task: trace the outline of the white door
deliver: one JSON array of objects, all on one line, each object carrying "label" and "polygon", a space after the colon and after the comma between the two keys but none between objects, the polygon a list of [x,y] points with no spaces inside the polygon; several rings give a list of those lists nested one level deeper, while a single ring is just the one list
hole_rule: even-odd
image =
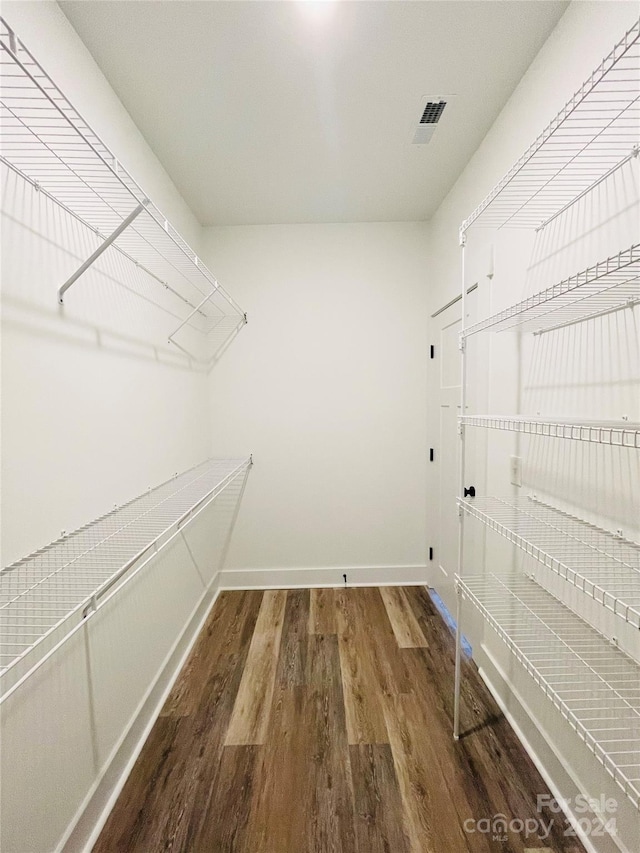
[{"label": "white door", "polygon": [[[462,325],[462,303],[461,299],[435,315],[431,320],[430,333],[434,348],[429,372],[428,413],[429,449],[433,451],[433,462],[429,463],[428,494],[427,503],[429,514],[427,525],[431,558],[429,562],[429,582],[443,599],[450,610],[455,607],[454,581],[458,560],[458,515],[456,503],[459,481],[459,453],[458,416],[460,412],[461,372],[461,356],[459,346],[459,335]],[[468,293],[466,304],[467,315],[466,324],[470,324],[476,316],[477,288]],[[468,363],[467,402],[469,412],[473,393],[474,372]]]}]

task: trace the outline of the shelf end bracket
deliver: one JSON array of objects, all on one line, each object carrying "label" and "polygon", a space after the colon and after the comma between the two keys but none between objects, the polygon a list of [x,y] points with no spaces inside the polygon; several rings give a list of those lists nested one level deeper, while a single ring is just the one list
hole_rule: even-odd
[{"label": "shelf end bracket", "polygon": [[64,294],[75,282],[102,254],[138,216],[145,208],[150,199],[144,199],[118,226],[109,237],[103,240],[101,244],[92,254],[73,274],[58,290],[58,303],[63,305],[64,299]]}]

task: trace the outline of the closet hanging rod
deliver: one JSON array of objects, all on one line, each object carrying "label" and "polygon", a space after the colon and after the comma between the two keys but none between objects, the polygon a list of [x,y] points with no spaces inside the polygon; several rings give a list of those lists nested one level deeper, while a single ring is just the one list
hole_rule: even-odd
[{"label": "closet hanging rod", "polygon": [[[63,647],[65,643],[79,631],[83,626],[87,624],[86,620],[104,604],[108,599],[101,603],[97,603],[96,608],[84,614],[82,619],[78,622],[65,634],[14,683],[4,692],[0,693],[0,706],[26,681],[31,677],[52,657]],[[131,566],[129,575],[123,579],[122,587],[131,580],[159,553],[172,542],[174,538],[180,534],[181,530],[176,529],[158,546],[157,550],[136,567]],[[207,503],[194,510],[193,514],[185,521],[187,525],[198,516],[219,493],[209,498]],[[111,595],[117,594],[117,588]],[[7,671],[8,666],[2,674]]]},{"label": "closet hanging rod", "polygon": [[226,476],[186,511],[159,534],[147,545],[123,565],[121,569],[112,577],[101,585],[92,595],[89,601],[83,610],[83,618],[87,617],[91,611],[97,609],[98,603],[143,556],[153,549],[158,550],[160,541],[173,532],[178,533],[189,519],[194,516],[204,503],[215,499],[237,475],[253,464],[252,455]]},{"label": "closet hanging rod", "polygon": [[63,643],[78,623],[91,614],[109,592],[121,582],[125,584],[145,559],[145,564],[217,497],[240,475],[252,466],[250,456],[241,460],[210,460],[173,478],[92,522],[7,567],[0,572],[0,674],[3,686],[3,696],[36,667],[49,647]]},{"label": "closet hanging rod", "polygon": [[[100,239],[104,241],[104,235],[75,212],[61,202],[34,180],[24,173],[2,155],[0,153],[0,162],[20,176],[21,179],[28,183],[39,193],[48,199],[75,219]],[[167,281],[163,280],[150,270],[137,261],[120,246],[114,242],[112,247],[140,269],[147,275],[153,278],[167,290],[191,308],[196,307],[187,298],[171,287]]]},{"label": "closet hanging rod", "polygon": [[[60,90],[4,19],[0,17],[0,71],[4,72],[1,94],[0,157],[11,169],[85,225],[101,240],[100,245],[58,290],[58,299],[110,247],[115,248],[191,310],[207,296],[216,296],[197,314],[190,313],[190,329],[207,336],[212,321],[223,332],[236,331],[246,314],[213,275],[107,146]],[[227,317],[232,322],[217,324],[221,316]],[[177,320],[185,318],[182,305]]]}]

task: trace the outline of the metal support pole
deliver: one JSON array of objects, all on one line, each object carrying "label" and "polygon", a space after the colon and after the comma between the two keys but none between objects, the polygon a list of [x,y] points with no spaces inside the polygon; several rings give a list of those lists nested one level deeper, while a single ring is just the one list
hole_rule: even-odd
[{"label": "metal support pole", "polygon": [[[460,231],[462,290],[461,309],[462,313],[461,322],[460,348],[461,358],[461,378],[460,415],[464,416],[466,408],[466,342],[464,336],[466,321],[467,290],[465,280],[465,258],[466,232]],[[459,737],[459,715],[461,664],[461,644],[462,632],[460,623],[461,613],[460,594],[457,589],[456,643],[455,662],[454,725],[453,736],[456,741]],[[459,422],[459,498],[464,498],[465,470],[465,426],[463,422]],[[460,578],[463,571],[464,529],[464,511],[458,506],[458,560],[457,573]]]},{"label": "metal support pole", "polygon": [[66,291],[95,261],[120,235],[135,219],[145,208],[149,201],[145,198],[129,215],[99,247],[58,290],[58,303],[63,304],[63,298]]},{"label": "metal support pole", "polygon": [[456,592],[457,601],[456,604],[456,636],[455,659],[455,674],[454,697],[454,713],[453,736],[455,741],[459,740],[460,722],[460,697],[461,675],[461,639],[462,635],[461,624],[461,614],[462,610],[461,603],[461,593],[458,586]]}]

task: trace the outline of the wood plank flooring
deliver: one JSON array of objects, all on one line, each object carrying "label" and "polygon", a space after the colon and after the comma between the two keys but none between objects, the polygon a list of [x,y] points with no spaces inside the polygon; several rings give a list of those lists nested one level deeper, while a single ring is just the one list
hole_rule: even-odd
[{"label": "wood plank flooring", "polygon": [[[271,591],[224,592],[220,595],[95,846],[95,853],[177,851],[202,853],[524,853],[528,850],[585,853],[575,838],[565,836],[566,824],[556,814],[536,812],[536,795],[549,792],[471,664],[464,665],[461,741],[454,743],[451,734],[454,641],[424,587]],[[465,824],[500,813],[510,819],[555,821],[548,839],[516,832],[495,840],[489,833],[465,831]]]}]

